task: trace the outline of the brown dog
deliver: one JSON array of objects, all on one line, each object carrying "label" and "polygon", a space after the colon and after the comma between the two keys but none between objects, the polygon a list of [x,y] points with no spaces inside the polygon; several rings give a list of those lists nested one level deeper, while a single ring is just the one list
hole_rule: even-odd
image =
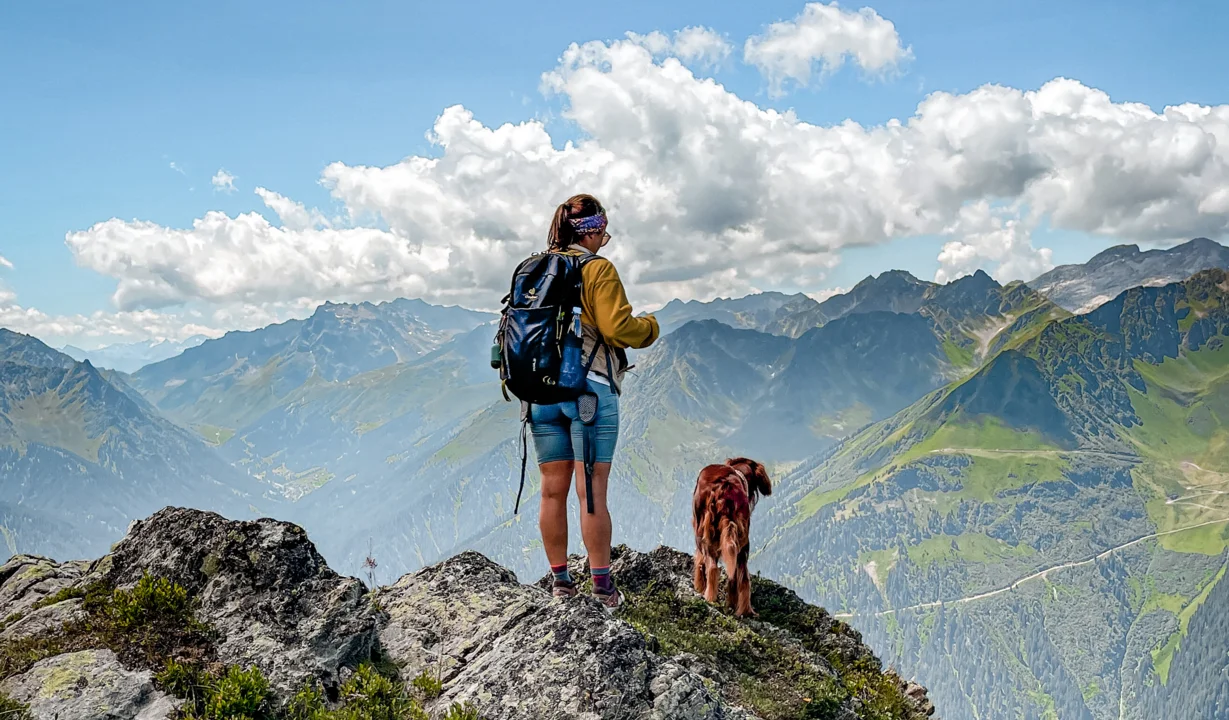
[{"label": "brown dog", "polygon": [[747,458],[734,458],[721,465],[707,465],[699,474],[693,496],[693,526],[695,531],[696,547],[694,558],[694,587],[709,602],[717,601],[719,576],[718,559],[723,562],[727,575],[727,603],[738,616],[757,615],[751,606],[750,578],[747,566],[749,550],[749,530],[751,513],[761,495],[771,495],[771,482],[763,465]]}]

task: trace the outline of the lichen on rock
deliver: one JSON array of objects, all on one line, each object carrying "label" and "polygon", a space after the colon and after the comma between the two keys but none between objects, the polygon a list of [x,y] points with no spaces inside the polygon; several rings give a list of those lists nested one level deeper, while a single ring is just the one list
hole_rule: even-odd
[{"label": "lichen on rock", "polygon": [[[540,585],[522,585],[512,572],[471,551],[403,577],[393,585],[369,592],[360,581],[333,573],[298,526],[272,520],[232,522],[210,512],[168,508],[133,526],[111,554],[93,563],[57,563],[41,558],[17,558],[0,568],[0,617],[19,615],[0,631],[0,689],[36,717],[162,718],[178,711],[207,714],[224,699],[226,684],[258,688],[260,716],[280,717],[309,700],[312,718],[350,717],[351,702],[370,702],[368,689],[378,688],[383,710],[410,716],[506,720],[783,720],[787,718],[919,720],[934,712],[923,689],[886,673],[856,631],[774,583],[756,577],[752,587],[759,620],[740,620],[705,602],[690,587],[690,557],[664,547],[647,554],[616,548],[613,570],[628,602],[614,615],[586,595],[561,602]],[[574,572],[585,578],[584,562],[574,557]]]},{"label": "lichen on rock", "polygon": [[168,579],[185,587],[198,603],[198,618],[218,631],[217,652],[219,660],[227,664],[258,666],[281,696],[290,696],[309,680],[336,689],[343,667],[354,667],[371,656],[377,634],[376,613],[364,596],[367,590],[358,579],[342,577],[329,568],[300,526],[268,519],[246,522],[229,521],[214,513],[168,507],[145,520],[135,522],[124,539],[114,548],[105,581],[118,588],[134,584],[145,573]]},{"label": "lichen on rock", "polygon": [[35,720],[118,720],[122,719],[157,720],[173,717],[179,703],[154,687],[152,674],[147,671],[131,671],[121,666],[115,654],[108,650],[86,650],[61,655],[41,661],[25,673],[0,683],[0,690],[14,700],[28,706],[30,715]]}]

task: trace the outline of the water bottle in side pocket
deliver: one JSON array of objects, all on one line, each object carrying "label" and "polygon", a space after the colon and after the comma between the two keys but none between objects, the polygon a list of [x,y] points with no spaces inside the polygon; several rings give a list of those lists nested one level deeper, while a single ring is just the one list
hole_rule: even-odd
[{"label": "water bottle in side pocket", "polygon": [[587,388],[583,358],[583,336],[581,326],[581,308],[574,306],[567,330],[564,334],[562,342],[562,351],[561,366],[559,376],[559,385],[563,388],[579,391]]}]

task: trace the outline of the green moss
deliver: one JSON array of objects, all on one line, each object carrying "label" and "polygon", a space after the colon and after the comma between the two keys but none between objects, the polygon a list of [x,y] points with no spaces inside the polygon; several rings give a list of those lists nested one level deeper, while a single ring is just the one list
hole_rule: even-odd
[{"label": "green moss", "polygon": [[[833,620],[823,611],[800,602],[791,592],[753,580],[753,602],[762,620],[792,632],[801,646],[756,632],[750,625],[724,613],[698,598],[682,598],[673,592],[651,586],[641,593],[632,593],[620,616],[660,644],[663,654],[692,653],[718,669],[733,682],[726,689],[740,702],[767,720],[836,717],[844,705],[857,704],[860,718],[885,720],[909,717],[910,706],[898,687],[872,656],[848,653],[832,642],[834,636],[849,633],[848,626]],[[833,677],[819,670],[806,659],[800,649],[825,659],[837,676]]]},{"label": "green moss", "polygon": [[211,646],[210,630],[192,617],[192,605],[184,588],[168,581],[145,575],[133,589],[113,589],[101,582],[82,589],[70,589],[57,594],[66,597],[83,597],[84,618],[71,620],[56,630],[27,638],[0,642],[0,680],[24,672],[36,662],[60,654],[98,648],[111,648],[125,665],[160,669],[168,656],[182,652],[201,654]]},{"label": "green moss", "polygon": [[[0,681],[24,672],[38,661],[61,654],[101,648],[112,649],[126,666],[154,669],[156,685],[169,694],[185,701],[179,718],[187,720],[429,720],[418,699],[432,700],[442,692],[442,684],[425,676],[412,684],[419,698],[409,696],[391,664],[364,664],[340,687],[338,706],[329,709],[324,692],[316,685],[305,686],[283,710],[275,709],[271,687],[259,669],[230,666],[217,676],[205,670],[214,657],[214,632],[194,618],[195,601],[183,587],[166,579],[145,575],[130,589],[113,589],[100,582],[83,589],[68,589],[44,600],[45,604],[82,596],[87,618],[71,621],[55,631],[24,639],[0,642]],[[478,720],[472,707],[454,704],[444,716],[456,720]],[[0,704],[0,720],[11,720],[3,712],[18,713],[19,707]],[[26,715],[12,714],[12,720],[26,720]]]},{"label": "green moss", "polygon": [[0,720],[31,720],[32,716],[30,715],[28,706],[18,702],[2,692],[0,692]]},{"label": "green moss", "polygon": [[77,636],[66,637],[60,633],[45,633],[0,643],[0,681],[26,671],[37,662],[63,653],[86,649],[87,643],[82,643]]},{"label": "green moss", "polygon": [[71,586],[62,589],[54,594],[45,597],[37,601],[31,605],[31,610],[36,610],[66,601],[71,599],[82,598],[86,596],[86,591],[84,587]]}]

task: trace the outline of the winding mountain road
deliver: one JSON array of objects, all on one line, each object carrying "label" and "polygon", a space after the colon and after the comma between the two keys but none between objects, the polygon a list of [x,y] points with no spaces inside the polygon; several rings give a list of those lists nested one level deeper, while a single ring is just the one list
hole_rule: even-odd
[{"label": "winding mountain road", "polygon": [[1229,523],[1229,517],[1209,521],[1171,530],[1146,535],[1110,548],[1084,560],[1069,562],[1050,567],[1021,578],[1001,588],[952,600],[933,601],[874,613],[861,614],[851,613],[843,613],[833,614],[834,618],[845,620],[857,617],[884,617],[907,611],[931,609],[946,605],[959,605],[996,596],[1013,590],[1025,583],[1044,577],[1051,573],[1066,569],[1090,564],[1120,550],[1150,539],[1183,532],[1210,525]]}]

